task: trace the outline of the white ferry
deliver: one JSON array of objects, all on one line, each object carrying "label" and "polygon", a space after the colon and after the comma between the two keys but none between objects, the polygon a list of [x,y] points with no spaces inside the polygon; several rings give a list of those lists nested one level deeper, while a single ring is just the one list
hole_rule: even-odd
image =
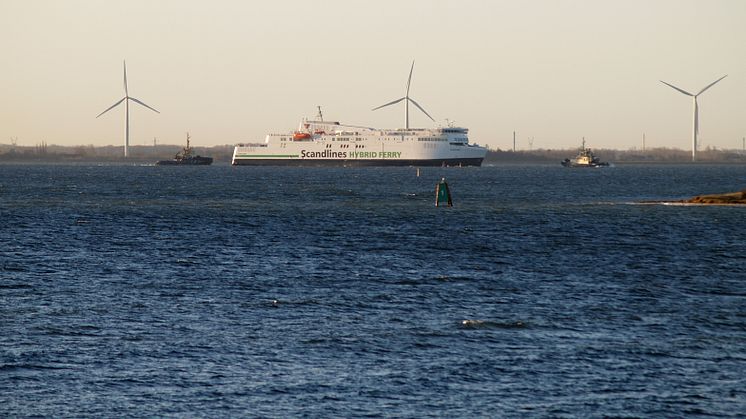
[{"label": "white ferry", "polygon": [[450,126],[428,129],[409,128],[409,101],[432,119],[409,95],[409,86],[411,79],[413,63],[405,96],[374,109],[378,109],[405,100],[405,128],[387,130],[341,124],[337,121],[324,121],[320,106],[317,117],[313,120],[302,119],[297,131],[281,134],[268,134],[263,143],[239,144],[235,146],[232,161],[232,165],[284,165],[307,166],[480,166],[487,152],[486,148],[468,142],[468,129]]},{"label": "white ferry", "polygon": [[467,128],[449,127],[430,129],[407,129],[385,130],[345,126],[339,123],[320,120],[304,120],[301,124],[301,129],[287,134],[269,134],[263,143],[249,144],[239,144],[235,146],[232,161],[232,165],[272,165],[331,166],[480,166],[487,152],[487,148],[469,144]]}]

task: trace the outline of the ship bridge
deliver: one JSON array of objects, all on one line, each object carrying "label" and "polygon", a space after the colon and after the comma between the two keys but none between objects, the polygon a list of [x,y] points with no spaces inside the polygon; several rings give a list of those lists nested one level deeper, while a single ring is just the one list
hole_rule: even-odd
[{"label": "ship bridge", "polygon": [[450,127],[446,128],[441,128],[441,132],[445,133],[446,134],[468,134],[468,128],[454,127]]},{"label": "ship bridge", "polygon": [[464,146],[469,144],[468,137],[468,128],[454,127],[449,127],[445,128],[440,128],[439,130],[442,136],[446,137],[449,144],[457,146]]}]

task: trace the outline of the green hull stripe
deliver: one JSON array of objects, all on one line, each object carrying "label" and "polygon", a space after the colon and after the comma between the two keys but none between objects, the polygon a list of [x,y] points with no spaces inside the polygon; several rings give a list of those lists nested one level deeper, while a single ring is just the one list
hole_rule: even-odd
[{"label": "green hull stripe", "polygon": [[234,157],[243,158],[297,158],[300,156],[298,155],[254,155],[242,154],[238,154]]}]

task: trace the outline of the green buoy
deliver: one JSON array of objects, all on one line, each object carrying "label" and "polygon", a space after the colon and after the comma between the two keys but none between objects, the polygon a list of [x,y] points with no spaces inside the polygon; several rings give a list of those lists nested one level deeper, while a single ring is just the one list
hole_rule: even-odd
[{"label": "green buoy", "polygon": [[443,206],[452,207],[453,205],[451,196],[449,188],[444,178],[442,178],[440,182],[436,186],[435,193],[436,191],[436,198],[435,205],[436,207]]}]

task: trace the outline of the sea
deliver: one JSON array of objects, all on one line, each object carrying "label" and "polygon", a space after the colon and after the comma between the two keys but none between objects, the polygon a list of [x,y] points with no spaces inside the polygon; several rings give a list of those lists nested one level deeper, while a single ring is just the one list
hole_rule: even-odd
[{"label": "sea", "polygon": [[[740,191],[746,187],[746,165],[628,165],[591,169],[570,169],[555,165],[502,165],[456,168],[390,168],[301,168],[279,167],[164,167],[148,165],[12,165],[0,165],[0,417],[194,417],[603,418],[745,417],[746,413],[746,207],[665,205],[646,201],[680,200],[701,194]],[[454,207],[435,207],[435,185],[444,178],[449,185]]]}]

